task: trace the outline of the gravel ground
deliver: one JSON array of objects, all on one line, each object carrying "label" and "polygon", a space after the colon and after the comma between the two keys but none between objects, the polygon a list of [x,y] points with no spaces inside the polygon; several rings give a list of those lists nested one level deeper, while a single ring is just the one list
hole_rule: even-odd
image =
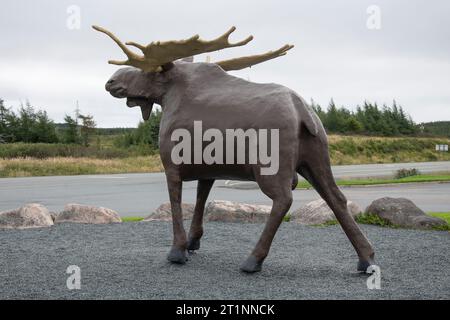
[{"label": "gravel ground", "polygon": [[[446,232],[393,229],[370,226],[362,226],[376,250],[377,262],[381,269],[381,290],[368,290],[366,284],[367,275],[356,273],[357,256],[339,226],[321,227],[310,227],[284,222],[278,233],[261,273],[250,275],[239,272],[238,266],[248,255],[262,230],[262,224],[207,223],[201,249],[183,266],[169,264],[165,259],[171,243],[171,224],[164,222],[141,222],[104,225],[63,224],[48,228],[25,230],[0,230],[0,299],[450,299],[450,234]],[[68,290],[66,284],[67,277],[66,270],[69,265],[78,265],[81,269],[81,290]]]}]

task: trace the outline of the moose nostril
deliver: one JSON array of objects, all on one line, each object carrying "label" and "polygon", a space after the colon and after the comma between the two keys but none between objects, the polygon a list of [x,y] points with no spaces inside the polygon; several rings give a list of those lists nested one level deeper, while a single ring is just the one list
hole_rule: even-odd
[{"label": "moose nostril", "polygon": [[106,84],[105,85],[106,90],[109,90],[107,89],[111,88],[111,86],[114,82],[114,80],[108,80]]}]

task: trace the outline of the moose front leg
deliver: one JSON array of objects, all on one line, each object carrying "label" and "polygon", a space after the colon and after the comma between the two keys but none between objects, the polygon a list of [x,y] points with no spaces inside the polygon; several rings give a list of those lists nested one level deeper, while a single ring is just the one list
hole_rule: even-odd
[{"label": "moose front leg", "polygon": [[187,244],[186,233],[184,229],[183,222],[182,210],[181,206],[182,192],[182,182],[180,177],[176,176],[166,175],[169,194],[171,206],[173,227],[173,244],[167,258],[172,263],[184,264],[187,260],[186,253]]},{"label": "moose front leg", "polygon": [[198,180],[197,191],[197,196],[194,213],[191,224],[188,239],[188,243],[187,248],[189,251],[198,250],[200,247],[200,239],[203,234],[203,219],[205,204],[209,194],[215,180]]}]

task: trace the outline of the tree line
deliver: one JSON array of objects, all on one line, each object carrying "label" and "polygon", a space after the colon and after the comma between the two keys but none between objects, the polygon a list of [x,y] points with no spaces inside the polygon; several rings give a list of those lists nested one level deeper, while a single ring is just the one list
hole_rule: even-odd
[{"label": "tree line", "polygon": [[420,126],[424,133],[426,134],[440,136],[445,136],[450,137],[450,121],[436,121],[434,122],[422,123]]},{"label": "tree line", "polygon": [[92,135],[95,131],[96,124],[92,115],[82,115],[77,108],[74,116],[66,115],[63,124],[57,125],[48,116],[47,112],[42,110],[37,110],[28,101],[15,112],[11,108],[7,108],[4,104],[4,100],[0,99],[0,143],[12,143],[16,142],[37,143],[60,143],[89,145]]},{"label": "tree line", "polygon": [[162,116],[162,112],[156,108],[152,113],[148,121],[138,123],[140,124],[138,126],[135,130],[130,131],[126,131],[115,140],[115,145],[118,147],[124,147],[144,145],[148,145],[151,149],[155,150],[159,150],[159,133],[160,121]]},{"label": "tree line", "polygon": [[384,104],[381,108],[375,103],[366,102],[361,106],[357,106],[356,111],[352,111],[344,107],[337,107],[332,99],[326,110],[312,100],[311,105],[321,120],[328,133],[353,134],[359,134],[389,136],[414,135],[420,133],[420,128],[403,109],[394,100],[391,106]]},{"label": "tree line", "polygon": [[[158,147],[159,123],[162,115],[160,110],[154,111],[148,121],[140,123],[137,128],[120,128],[96,129],[96,124],[92,116],[83,114],[77,109],[74,115],[66,115],[62,124],[56,124],[50,119],[45,111],[37,110],[28,101],[15,112],[4,105],[4,101],[0,98],[0,143],[26,142],[31,143],[57,143],[78,144],[88,146],[94,134],[113,134],[118,136],[113,143],[118,147],[127,147],[135,145],[146,145],[157,151]],[[383,136],[397,136],[447,134],[449,122],[432,124],[433,126],[425,124],[416,124],[400,105],[393,101],[391,106],[384,105],[380,107],[375,103],[365,102],[354,111],[344,107],[337,107],[332,99],[326,110],[312,100],[310,104],[321,120],[328,133],[347,134],[359,134]]]}]

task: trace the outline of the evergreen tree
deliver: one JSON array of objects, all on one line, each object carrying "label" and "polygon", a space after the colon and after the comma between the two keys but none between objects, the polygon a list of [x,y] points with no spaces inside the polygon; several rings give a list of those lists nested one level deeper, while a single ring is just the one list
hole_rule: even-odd
[{"label": "evergreen tree", "polygon": [[15,123],[14,122],[15,114],[11,111],[4,105],[4,101],[0,98],[0,143],[12,142],[14,137],[12,133],[11,122]]},{"label": "evergreen tree", "polygon": [[78,114],[78,117],[81,121],[80,133],[81,137],[81,141],[83,145],[88,146],[89,146],[90,140],[91,137],[93,133],[95,133],[96,124],[94,120],[92,115],[86,115]]},{"label": "evergreen tree", "polygon": [[68,115],[65,115],[64,119],[65,127],[63,131],[63,141],[64,143],[73,144],[77,144],[81,142],[81,140],[78,129],[78,123],[76,119]]},{"label": "evergreen tree", "polygon": [[391,107],[384,105],[380,109],[376,103],[371,103],[366,100],[362,106],[357,106],[355,113],[344,107],[337,108],[333,100],[331,100],[328,109],[324,111],[312,101],[311,105],[314,110],[319,116],[323,123],[326,130],[331,133],[361,133],[373,135],[395,136],[398,135],[410,135],[418,133],[418,127],[413,121],[410,116],[405,113],[401,106],[394,101]]},{"label": "evergreen tree", "polygon": [[36,114],[36,120],[33,126],[33,135],[39,142],[48,143],[55,143],[59,141],[58,137],[56,133],[56,127],[53,121],[49,119],[46,111],[38,111]]}]

